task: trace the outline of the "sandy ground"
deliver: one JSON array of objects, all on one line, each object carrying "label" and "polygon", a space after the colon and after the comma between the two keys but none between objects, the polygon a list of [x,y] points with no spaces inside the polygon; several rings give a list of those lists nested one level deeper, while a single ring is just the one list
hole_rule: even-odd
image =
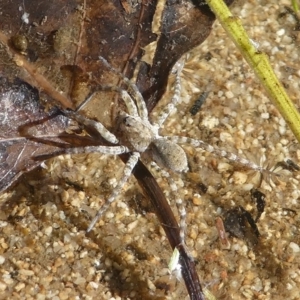
[{"label": "sandy ground", "polygon": [[[1,201],[11,200],[0,213],[0,299],[188,299],[184,284],[173,274],[169,275],[167,267],[171,254],[170,246],[148,202],[133,179],[128,182],[125,190],[107,212],[92,233],[87,236],[84,231],[89,219],[102,204],[121,176],[123,164],[120,159],[97,154],[58,157],[47,162],[47,169],[40,169],[26,176],[14,190],[1,195]],[[228,210],[241,206],[255,217],[257,209],[250,196],[250,189],[258,186],[256,173],[235,163],[187,145],[186,149],[191,172],[174,176],[187,208],[187,246],[198,263],[197,268],[203,285],[219,299],[298,299],[300,292],[300,254],[298,185],[300,177],[297,172],[282,172],[286,177],[272,185],[274,175],[258,187],[266,196],[266,208],[257,224],[260,234],[257,245],[247,234],[243,239],[229,237],[230,246],[227,250],[221,246],[215,223],[216,218],[222,216]],[[179,134],[203,140],[214,146],[269,167],[288,158],[298,164],[300,152],[294,137],[277,111],[268,99],[252,73],[220,26],[216,23],[210,37],[201,46],[189,54],[182,76],[183,83],[182,100],[177,110],[164,125],[164,134]],[[251,37],[260,50],[268,54],[276,72],[295,104],[299,106],[297,95],[299,88],[298,51],[299,33],[293,29],[297,26],[295,19],[285,8],[291,2],[287,0],[251,0],[244,4],[237,1],[233,7],[234,13],[240,17]],[[189,112],[197,98],[205,91],[210,93],[198,114],[193,115]],[[157,179],[169,198],[170,190],[164,179]],[[209,189],[204,194],[203,184]],[[165,102],[171,97],[167,93]],[[157,107],[154,113],[161,110]]]}]

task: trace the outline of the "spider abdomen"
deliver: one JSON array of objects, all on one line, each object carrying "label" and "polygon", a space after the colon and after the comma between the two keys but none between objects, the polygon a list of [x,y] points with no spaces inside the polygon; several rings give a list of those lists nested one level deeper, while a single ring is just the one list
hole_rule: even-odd
[{"label": "spider abdomen", "polygon": [[175,172],[180,172],[187,171],[188,165],[186,154],[182,148],[177,144],[162,138],[154,141],[151,145],[151,150],[153,159],[157,164],[161,166],[169,169]]}]

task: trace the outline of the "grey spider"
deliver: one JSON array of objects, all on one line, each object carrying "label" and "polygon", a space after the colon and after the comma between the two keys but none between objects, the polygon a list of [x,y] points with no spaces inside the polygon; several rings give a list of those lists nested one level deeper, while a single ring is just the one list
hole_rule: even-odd
[{"label": "grey spider", "polygon": [[[180,221],[180,233],[181,243],[184,244],[185,226],[185,219],[186,213],[182,199],[178,196],[177,187],[169,172],[174,172],[179,173],[188,171],[188,165],[186,153],[179,144],[184,143],[197,147],[214,154],[262,173],[269,171],[258,165],[246,159],[238,157],[237,155],[216,148],[200,140],[179,136],[160,136],[159,131],[165,121],[172,111],[176,108],[181,92],[181,86],[180,75],[184,65],[184,59],[179,60],[173,68],[172,73],[175,74],[174,94],[167,106],[158,114],[156,122],[150,122],[145,102],[136,85],[114,68],[103,58],[99,57],[100,61],[111,71],[115,73],[122,78],[123,82],[127,85],[129,92],[118,87],[112,86],[107,86],[102,89],[118,92],[126,106],[127,112],[120,110],[116,122],[117,136],[108,131],[101,123],[87,118],[73,111],[64,111],[65,115],[75,120],[84,125],[95,128],[100,133],[102,137],[116,146],[92,146],[68,149],[67,153],[78,153],[99,152],[105,154],[116,155],[126,153],[130,153],[131,155],[124,168],[123,175],[105,203],[100,209],[95,216],[88,227],[87,232],[91,231],[104,212],[108,209],[111,204],[117,197],[130,176],[134,167],[142,155],[152,160],[151,164],[162,176],[167,178],[172,192],[174,196],[179,213]],[[79,109],[88,102],[88,98]]]}]

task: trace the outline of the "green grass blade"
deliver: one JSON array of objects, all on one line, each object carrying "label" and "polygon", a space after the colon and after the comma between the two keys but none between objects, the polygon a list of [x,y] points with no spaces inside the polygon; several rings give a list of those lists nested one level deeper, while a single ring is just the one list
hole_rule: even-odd
[{"label": "green grass blade", "polygon": [[293,132],[298,141],[300,142],[300,115],[279,81],[276,76],[269,62],[268,56],[257,49],[255,45],[248,35],[243,27],[239,18],[233,16],[225,3],[221,0],[206,0],[206,1],[229,36],[233,41],[240,51],[245,59],[256,74],[259,80],[268,93],[272,101],[279,111]]}]

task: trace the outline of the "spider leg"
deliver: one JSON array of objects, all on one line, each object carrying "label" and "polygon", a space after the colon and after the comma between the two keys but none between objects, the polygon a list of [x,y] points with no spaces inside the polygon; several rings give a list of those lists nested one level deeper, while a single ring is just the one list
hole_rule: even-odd
[{"label": "spider leg", "polygon": [[127,108],[130,115],[137,117],[139,116],[137,108],[132,98],[127,91],[121,88],[115,86],[105,85],[107,86],[102,86],[98,89],[101,91],[111,91],[119,93]]},{"label": "spider leg", "polygon": [[247,159],[240,157],[233,153],[223,150],[216,148],[205,142],[201,140],[193,139],[188,137],[176,136],[164,136],[164,138],[175,143],[183,143],[191,145],[195,147],[199,147],[204,150],[208,152],[216,155],[220,157],[223,157],[233,162],[241,165],[244,166],[249,169],[260,172],[262,174],[273,175],[271,174],[275,175],[277,174],[272,171],[267,169]]},{"label": "spider leg", "polygon": [[91,127],[97,130],[104,139],[111,143],[116,144],[119,142],[115,135],[111,133],[108,129],[106,129],[104,125],[103,125],[99,122],[95,121],[85,117],[82,115],[70,110],[62,110],[63,114],[70,118],[75,120],[79,123],[84,125],[88,127]]},{"label": "spider leg", "polygon": [[180,233],[179,231],[181,242],[181,244],[184,245],[185,236],[186,224],[186,212],[185,207],[182,200],[179,196],[177,185],[168,172],[160,168],[155,162],[151,162],[151,166],[156,172],[161,174],[162,176],[166,178],[168,182],[171,189],[171,191],[175,199],[176,206],[179,213],[180,223],[179,227]]},{"label": "spider leg", "polygon": [[174,88],[174,94],[172,98],[171,97],[171,102],[166,105],[164,109],[160,112],[157,118],[157,122],[156,123],[160,129],[162,125],[168,116],[172,113],[176,106],[180,97],[181,91],[181,82],[180,75],[184,65],[184,61],[183,59],[181,60],[175,64],[174,68],[173,68],[176,73]]},{"label": "spider leg", "polygon": [[111,66],[108,62],[107,60],[100,56],[99,55],[99,60],[110,70],[120,77],[123,81],[131,90],[133,94],[140,117],[143,121],[148,121],[148,111],[144,100],[142,95],[135,84],[133,83],[127,78],[119,71]]},{"label": "spider leg", "polygon": [[[127,147],[123,146],[88,146],[84,147],[78,147],[61,149],[57,151],[51,153],[50,157],[58,156],[59,155],[72,154],[93,153],[97,152],[99,153],[113,155],[117,155],[130,152],[130,151]],[[37,155],[39,156],[34,156],[35,159],[40,160],[45,160],[49,158],[49,155]]]},{"label": "spider leg", "polygon": [[[92,120],[81,115],[76,112],[83,108],[92,98],[96,91],[94,91],[75,111],[67,110],[61,110],[63,114],[70,118],[75,120],[83,125],[91,127],[98,131],[102,137],[113,144],[117,144],[119,141],[114,134],[113,134],[108,130],[99,122]],[[134,102],[128,93],[120,88],[113,86],[104,86],[99,88],[99,90],[104,91],[112,91],[120,93],[121,97],[123,100],[128,110],[128,111],[131,116],[138,117],[137,109]]]},{"label": "spider leg", "polygon": [[[119,141],[116,136],[107,129],[99,122],[92,120],[81,115],[76,112],[81,110],[92,98],[96,91],[94,91],[90,96],[85,99],[75,111],[69,110],[61,110],[64,115],[70,118],[75,120],[79,123],[92,128],[99,132],[101,136],[109,142],[114,143],[112,144],[117,144]],[[135,117],[139,117],[136,106],[133,100],[127,91],[123,90],[120,88],[113,86],[103,86],[98,89],[104,91],[113,91],[119,93],[127,108],[130,115]]]},{"label": "spider leg", "polygon": [[96,215],[91,222],[86,232],[90,232],[96,223],[100,218],[105,211],[110,207],[111,203],[115,201],[116,198],[120,193],[124,185],[125,184],[132,173],[132,171],[138,161],[140,154],[139,152],[133,152],[126,164],[124,170],[123,176],[119,181],[116,187],[112,192],[110,196],[102,207],[98,211]]}]

